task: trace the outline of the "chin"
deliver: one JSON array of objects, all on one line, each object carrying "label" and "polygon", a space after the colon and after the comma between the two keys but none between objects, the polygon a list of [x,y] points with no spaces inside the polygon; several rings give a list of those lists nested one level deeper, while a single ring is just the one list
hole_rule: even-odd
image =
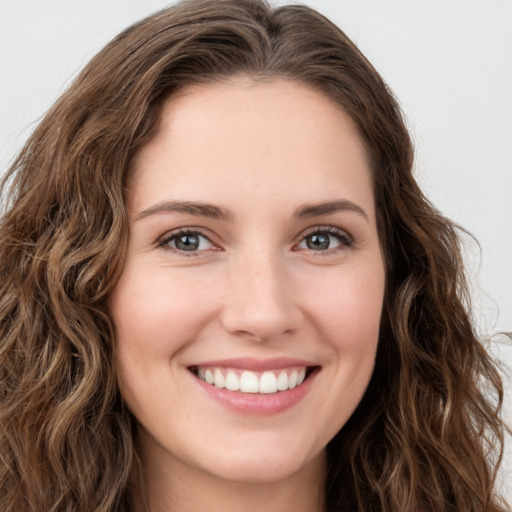
[{"label": "chin", "polygon": [[311,455],[302,447],[296,448],[283,446],[281,442],[279,447],[271,443],[256,443],[249,449],[234,449],[223,455],[219,454],[215,455],[205,462],[205,469],[210,475],[220,479],[238,483],[268,484],[285,480],[301,472],[313,472],[317,474],[322,465],[325,458],[325,450],[323,449],[318,453]]}]

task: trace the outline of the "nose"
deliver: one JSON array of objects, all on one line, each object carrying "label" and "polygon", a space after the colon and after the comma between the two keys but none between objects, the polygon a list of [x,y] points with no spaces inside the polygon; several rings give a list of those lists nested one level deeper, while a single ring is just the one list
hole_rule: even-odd
[{"label": "nose", "polygon": [[228,282],[225,290],[226,296],[222,315],[222,322],[225,329],[234,335],[257,341],[267,341],[274,340],[291,335],[299,328],[303,317],[293,287],[293,280],[282,262],[276,257],[260,255],[242,258],[229,273]]}]

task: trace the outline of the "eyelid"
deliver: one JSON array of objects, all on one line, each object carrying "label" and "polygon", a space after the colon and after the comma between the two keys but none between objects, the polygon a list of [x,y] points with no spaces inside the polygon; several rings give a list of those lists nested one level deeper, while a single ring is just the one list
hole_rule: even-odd
[{"label": "eyelid", "polygon": [[[307,250],[310,252],[315,252],[317,256],[327,255],[336,252],[345,250],[350,247],[355,243],[355,239],[349,232],[344,229],[329,225],[317,225],[307,229],[301,233],[296,243],[294,243],[294,250]],[[298,245],[304,241],[306,237],[317,233],[325,233],[329,235],[336,236],[340,242],[340,246],[335,247],[324,251],[316,251],[305,249],[295,249]]]},{"label": "eyelid", "polygon": [[306,229],[299,235],[302,238],[314,233],[321,232],[325,232],[333,234],[337,234],[353,240],[353,236],[345,229],[330,225],[326,225],[320,224],[322,225],[316,225]]},{"label": "eyelid", "polygon": [[[189,256],[210,250],[220,250],[220,243],[217,239],[210,231],[200,227],[192,226],[187,226],[178,228],[168,231],[162,235],[155,241],[154,245],[165,250],[173,251],[185,255]],[[207,239],[212,246],[215,246],[211,249],[191,251],[184,251],[166,245],[170,240],[181,235],[186,235],[184,234],[193,235],[197,235]]]},{"label": "eyelid", "polygon": [[[221,243],[216,235],[202,227],[192,226],[187,226],[174,229],[166,232],[157,239],[154,243],[156,247],[175,252],[181,255],[191,256],[200,253],[215,250],[222,250]],[[293,245],[292,250],[297,251],[307,250],[309,252],[315,252],[317,256],[326,255],[345,250],[350,247],[355,243],[355,239],[349,232],[344,229],[330,225],[316,225],[302,231]],[[185,251],[165,245],[172,239],[182,234],[189,234],[198,235],[207,239],[214,248],[192,251]],[[340,242],[339,246],[321,251],[316,251],[305,249],[298,249],[297,246],[304,241],[306,237],[316,233],[326,233],[329,235],[337,237]]]}]

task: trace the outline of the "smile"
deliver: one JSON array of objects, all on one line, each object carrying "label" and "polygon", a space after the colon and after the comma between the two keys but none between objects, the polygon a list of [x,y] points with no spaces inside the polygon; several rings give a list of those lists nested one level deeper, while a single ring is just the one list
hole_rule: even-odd
[{"label": "smile", "polygon": [[196,367],[194,372],[199,379],[219,389],[225,389],[229,391],[238,391],[242,393],[261,394],[272,394],[293,389],[301,385],[307,377],[307,368],[303,366],[301,367],[293,367],[259,372],[226,368],[212,367]]},{"label": "smile", "polygon": [[238,414],[264,416],[283,412],[299,404],[306,396],[317,376],[321,371],[321,367],[310,361],[286,357],[279,357],[265,360],[243,357],[219,360],[203,361],[187,368],[190,373],[209,398]]}]

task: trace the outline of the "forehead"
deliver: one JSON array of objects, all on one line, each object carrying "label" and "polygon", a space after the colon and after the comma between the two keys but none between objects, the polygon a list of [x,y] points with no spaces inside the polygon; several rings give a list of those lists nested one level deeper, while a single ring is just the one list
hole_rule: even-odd
[{"label": "forehead", "polygon": [[309,202],[312,194],[319,195],[318,200],[337,199],[340,193],[365,196],[364,201],[368,202],[368,192],[372,198],[369,168],[363,143],[351,118],[332,100],[310,86],[287,80],[278,80],[263,82],[245,78],[214,85],[191,86],[168,98],[164,104],[153,137],[138,153],[133,164],[133,177],[129,187],[133,202],[158,201],[163,193],[193,195],[194,199],[211,201],[214,194],[220,199],[234,188],[249,189],[255,194],[261,188],[266,194],[270,191],[282,200],[292,196],[295,201]]}]

